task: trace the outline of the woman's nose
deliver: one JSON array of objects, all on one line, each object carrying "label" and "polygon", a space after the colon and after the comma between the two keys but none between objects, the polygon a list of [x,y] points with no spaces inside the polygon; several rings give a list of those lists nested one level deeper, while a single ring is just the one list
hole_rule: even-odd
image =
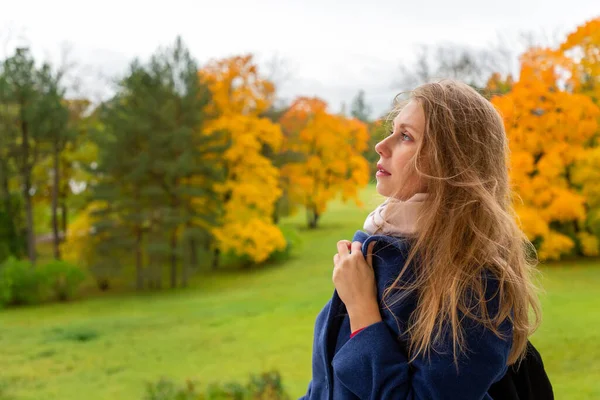
[{"label": "woman's nose", "polygon": [[386,141],[381,141],[375,145],[375,150],[380,156],[384,157],[388,157],[389,155],[389,151],[384,142]]}]

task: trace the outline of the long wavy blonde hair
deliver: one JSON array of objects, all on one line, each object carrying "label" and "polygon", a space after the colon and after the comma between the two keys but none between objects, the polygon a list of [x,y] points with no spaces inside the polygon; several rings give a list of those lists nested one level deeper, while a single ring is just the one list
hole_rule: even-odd
[{"label": "long wavy blonde hair", "polygon": [[[520,228],[513,207],[513,194],[509,180],[509,146],[501,116],[491,103],[470,86],[453,80],[443,80],[422,85],[411,92],[408,100],[397,104],[390,117],[394,118],[409,100],[416,101],[422,106],[425,116],[425,133],[408,168],[426,182],[429,195],[418,218],[418,233],[411,238],[411,249],[398,277],[383,293],[384,307],[390,307],[402,298],[388,299],[398,289],[405,295],[411,291],[417,291],[418,304],[409,321],[407,330],[411,360],[428,353],[445,339],[445,328],[449,328],[456,366],[460,354],[467,351],[464,336],[463,316],[482,324],[500,337],[505,338],[499,327],[508,317],[513,327],[512,347],[507,361],[508,365],[520,362],[524,358],[528,337],[540,326],[541,310],[538,298],[538,287],[533,283],[536,276],[537,252]],[[497,293],[500,309],[491,316],[486,306],[486,284],[484,276],[485,271],[492,273],[499,283]],[[404,272],[414,258],[418,258],[416,279],[410,284],[400,281]]]}]

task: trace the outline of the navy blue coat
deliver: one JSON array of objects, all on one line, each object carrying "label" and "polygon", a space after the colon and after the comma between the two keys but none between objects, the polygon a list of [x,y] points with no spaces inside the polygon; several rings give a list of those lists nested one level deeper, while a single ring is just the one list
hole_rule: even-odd
[{"label": "navy blue coat", "polygon": [[[507,370],[507,360],[513,339],[502,340],[493,333],[479,325],[466,323],[465,340],[469,350],[468,357],[459,357],[458,373],[451,351],[438,348],[438,352],[432,351],[429,360],[424,357],[416,360],[409,365],[407,355],[407,342],[404,335],[408,319],[417,304],[414,296],[397,303],[389,310],[381,309],[382,321],[369,326],[350,339],[350,324],[346,309],[335,290],[333,296],[317,316],[315,323],[312,362],[312,377],[306,394],[300,399],[305,400],[329,399],[338,400],[361,399],[381,400],[426,399],[430,400],[441,399],[491,399],[487,392],[491,385],[502,378]],[[368,234],[360,230],[355,233],[353,240],[362,242],[362,252],[366,257],[368,244],[372,241],[377,241],[373,250],[373,266],[380,300],[385,288],[391,284],[398,275],[408,255],[409,243],[390,236]],[[493,313],[498,305],[491,297],[495,290],[493,280],[487,282],[489,298],[488,311]],[[512,339],[512,327],[508,319],[499,328]]]}]

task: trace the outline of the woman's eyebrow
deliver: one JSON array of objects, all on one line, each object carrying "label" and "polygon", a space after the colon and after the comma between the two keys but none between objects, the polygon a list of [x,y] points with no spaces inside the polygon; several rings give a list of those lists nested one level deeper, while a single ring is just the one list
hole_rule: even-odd
[{"label": "woman's eyebrow", "polygon": [[398,126],[401,128],[405,128],[407,127],[412,129],[416,131],[416,128],[413,126],[409,124],[403,123],[402,123]]}]

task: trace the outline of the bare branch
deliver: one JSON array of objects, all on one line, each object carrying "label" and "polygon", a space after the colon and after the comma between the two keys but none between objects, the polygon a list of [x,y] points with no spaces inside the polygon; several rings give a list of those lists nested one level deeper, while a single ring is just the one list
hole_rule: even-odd
[{"label": "bare branch", "polygon": [[270,59],[265,62],[265,77],[270,81],[274,83],[277,88],[281,87],[292,79],[294,75],[297,68],[293,68],[288,60],[281,56],[276,52]]}]

